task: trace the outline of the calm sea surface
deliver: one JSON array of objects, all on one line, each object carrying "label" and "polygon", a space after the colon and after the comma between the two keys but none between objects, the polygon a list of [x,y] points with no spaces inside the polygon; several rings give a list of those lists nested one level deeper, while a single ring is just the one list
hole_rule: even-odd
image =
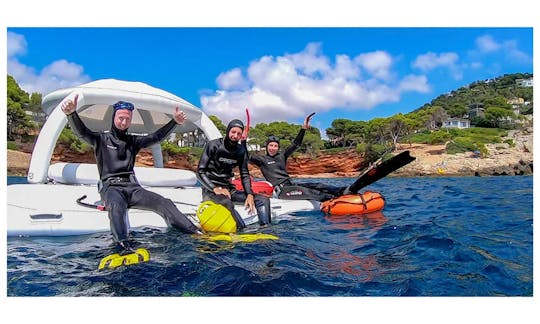
[{"label": "calm sea surface", "polygon": [[[296,213],[275,222],[273,226],[260,230],[280,237],[279,241],[260,241],[252,243],[212,243],[170,230],[147,228],[133,230],[132,236],[151,252],[151,262],[107,271],[97,271],[99,260],[113,250],[109,233],[67,237],[20,237],[7,239],[7,296],[533,296],[533,178],[529,176],[510,177],[414,178],[386,178],[364,189],[381,192],[387,198],[383,214],[344,217],[326,216],[318,211]],[[313,179],[337,185],[347,185],[352,179]],[[8,177],[8,184],[25,182],[24,178]]]}]

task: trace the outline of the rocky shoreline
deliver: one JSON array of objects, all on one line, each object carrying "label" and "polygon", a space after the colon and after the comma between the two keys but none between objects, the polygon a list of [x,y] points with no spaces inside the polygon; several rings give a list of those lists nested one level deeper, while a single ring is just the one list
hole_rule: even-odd
[{"label": "rocky shoreline", "polygon": [[[533,175],[533,135],[532,130],[526,131],[510,131],[507,138],[513,140],[514,145],[510,145],[506,143],[490,144],[486,145],[488,153],[486,157],[475,157],[472,152],[455,154],[452,155],[444,153],[444,145],[437,146],[416,150],[411,150],[412,155],[417,157],[417,160],[397,171],[392,175],[399,176],[489,176],[512,175]],[[402,149],[407,149],[406,146]]]},{"label": "rocky shoreline", "polygon": [[[510,131],[508,137],[516,144],[512,146],[506,143],[492,144],[486,145],[489,153],[484,157],[473,157],[470,152],[450,155],[445,153],[445,145],[407,144],[400,145],[399,149],[396,153],[407,150],[418,159],[408,165],[394,172],[389,176],[404,177],[433,176],[483,176],[516,175],[533,175],[533,133],[531,129],[527,131]],[[353,177],[357,176],[364,165],[362,157],[352,150],[331,155],[309,156],[297,156],[289,159],[288,169],[291,176],[299,178],[316,178]],[[30,162],[31,148],[26,148],[27,152],[8,150],[7,155],[7,175],[26,176]],[[57,147],[51,162],[62,161],[95,163],[92,154],[80,155],[73,154],[64,148]],[[172,157],[165,159],[165,167],[195,170],[197,164],[184,158]],[[141,152],[137,160],[137,166],[152,166],[153,162],[149,152]],[[253,177],[261,177],[260,170],[250,167],[250,171]]]}]

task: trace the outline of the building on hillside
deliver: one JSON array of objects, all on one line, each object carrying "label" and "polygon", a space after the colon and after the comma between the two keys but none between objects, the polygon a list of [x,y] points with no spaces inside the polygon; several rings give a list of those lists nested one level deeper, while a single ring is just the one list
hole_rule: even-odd
[{"label": "building on hillside", "polygon": [[[198,130],[192,131],[194,132],[181,133],[178,139],[177,145],[180,147],[203,147],[207,141],[206,137],[202,131]],[[173,141],[176,140],[176,134],[172,133],[171,137]]]},{"label": "building on hillside", "polygon": [[36,112],[27,110],[25,110],[25,114],[30,117],[33,121],[40,125],[43,125],[46,120],[46,116],[45,112],[41,111]]},{"label": "building on hillside", "polygon": [[512,106],[512,111],[515,113],[513,114],[519,115],[521,112],[522,107],[525,105],[525,102],[523,98],[514,98],[507,100],[508,101],[506,102]]},{"label": "building on hillside", "polygon": [[484,110],[485,112],[484,105],[481,103],[474,103],[469,105],[469,119],[476,117],[484,117]]},{"label": "building on hillside", "polygon": [[443,123],[442,128],[457,128],[459,129],[470,128],[470,120],[461,118],[449,118],[443,121]]},{"label": "building on hillside", "polygon": [[516,84],[521,87],[533,87],[533,77],[526,79],[516,79]]},{"label": "building on hillside", "polygon": [[261,146],[258,144],[250,144],[249,141],[249,137],[247,140],[247,148],[249,152],[257,152],[261,151]]}]

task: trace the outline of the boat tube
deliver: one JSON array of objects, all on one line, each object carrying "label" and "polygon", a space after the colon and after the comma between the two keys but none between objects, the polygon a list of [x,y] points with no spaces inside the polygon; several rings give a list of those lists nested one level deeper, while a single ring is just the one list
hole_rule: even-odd
[{"label": "boat tube", "polygon": [[[251,179],[251,185],[253,192],[263,195],[267,197],[272,197],[273,193],[273,187],[271,183],[265,180],[254,180],[252,176]],[[232,180],[232,184],[234,185],[237,190],[244,190],[243,187],[242,183],[240,178],[236,178]]]}]

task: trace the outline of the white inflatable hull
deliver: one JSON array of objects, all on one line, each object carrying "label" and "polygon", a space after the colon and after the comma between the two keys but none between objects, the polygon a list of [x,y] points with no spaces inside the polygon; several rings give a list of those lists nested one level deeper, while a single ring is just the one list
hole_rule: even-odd
[{"label": "white inflatable hull", "polygon": [[[7,236],[65,236],[109,232],[110,228],[107,212],[78,205],[75,201],[86,194],[87,198],[83,201],[92,204],[100,202],[100,198],[95,185],[33,184],[18,184],[7,186]],[[145,187],[174,201],[180,211],[189,216],[192,221],[197,225],[195,213],[202,197],[201,187],[174,188],[158,187]],[[289,200],[271,199],[272,219],[279,220],[280,216],[287,215],[299,211],[319,210],[319,203],[306,200]],[[167,226],[162,217],[153,212],[135,209],[128,210],[130,228],[145,227],[156,227],[163,228]],[[246,212],[243,205],[238,205],[237,209],[247,225],[257,223],[257,214],[250,215]]]},{"label": "white inflatable hull", "polygon": [[[197,181],[195,172],[189,170],[165,168],[143,167],[134,167],[134,172],[138,182],[143,186],[162,187],[173,187],[192,186],[196,185]],[[57,183],[70,184],[97,185],[99,177],[98,169],[96,164],[80,163],[73,163],[59,162],[49,166],[47,178]]]}]

